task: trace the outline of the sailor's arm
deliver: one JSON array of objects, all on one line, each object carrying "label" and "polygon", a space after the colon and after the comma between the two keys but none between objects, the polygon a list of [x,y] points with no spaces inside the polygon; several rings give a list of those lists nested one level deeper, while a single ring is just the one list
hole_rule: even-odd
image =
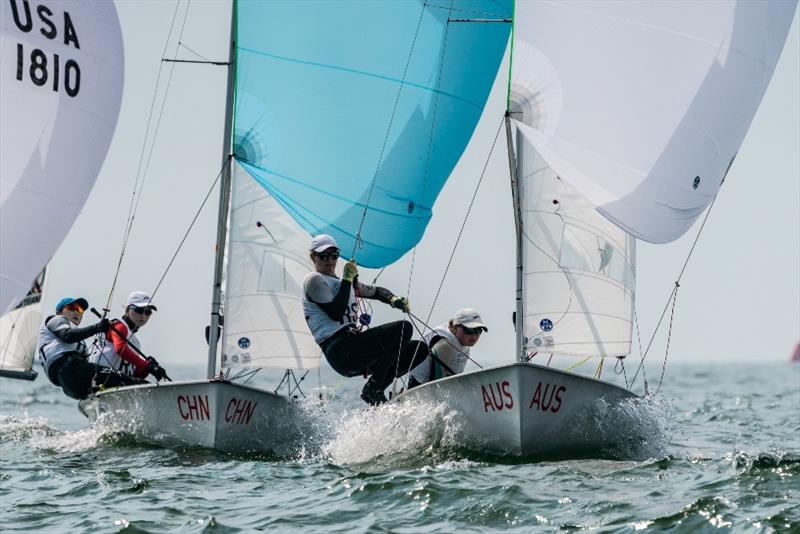
[{"label": "sailor's arm", "polygon": [[351,287],[351,281],[342,280],[338,291],[335,295],[319,273],[313,273],[308,276],[304,282],[304,290],[309,299],[323,310],[328,317],[335,321],[339,321],[347,311]]},{"label": "sailor's arm", "polygon": [[108,320],[102,319],[101,321],[91,326],[80,328],[73,326],[66,321],[48,322],[48,327],[53,333],[57,337],[62,341],[68,343],[75,343],[81,341],[99,333],[107,331],[109,326]]},{"label": "sailor's arm", "polygon": [[128,330],[127,326],[122,322],[118,321],[114,321],[111,328],[107,334],[107,339],[113,343],[115,351],[122,359],[131,364],[134,368],[134,376],[138,378],[143,378],[147,376],[148,372],[148,361],[129,346],[130,344],[127,338]]}]

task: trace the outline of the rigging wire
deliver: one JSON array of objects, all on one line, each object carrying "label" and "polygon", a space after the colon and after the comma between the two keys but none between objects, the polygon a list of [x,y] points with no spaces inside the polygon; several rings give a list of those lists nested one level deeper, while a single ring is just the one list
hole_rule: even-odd
[{"label": "rigging wire", "polygon": [[670,344],[677,298],[677,289],[679,285],[676,281],[676,289],[675,296],[673,299],[672,307],[669,325],[667,338],[664,358],[660,377],[656,392],[656,396],[660,392],[665,374],[667,361],[668,357]]},{"label": "rigging wire", "polygon": [[476,185],[463,221],[460,228],[455,242],[437,290],[426,319],[426,322],[430,320],[441,292],[444,283],[452,263],[456,251],[459,244],[472,209],[474,205],[480,186],[483,180],[497,142],[501,130],[504,124],[505,118],[504,116],[499,124],[488,155],[484,163],[483,168]]},{"label": "rigging wire", "polygon": [[[419,197],[423,199],[426,189],[427,183],[429,176],[430,162],[433,144],[433,139],[437,116],[438,107],[440,99],[438,90],[440,86],[442,73],[445,63],[450,25],[448,22],[445,27],[444,37],[439,60],[439,68],[437,74],[435,88],[436,89],[432,113],[431,125],[429,131],[428,144],[426,154],[424,172]],[[411,265],[409,271],[406,295],[410,295],[417,247],[415,245],[412,254]],[[418,232],[423,219],[418,218],[416,224],[416,230]],[[451,0],[448,12],[448,20],[452,12],[453,4],[453,0]]]},{"label": "rigging wire", "polygon": [[163,273],[151,294],[151,299],[153,299],[173,264],[187,238],[208,200],[214,191],[223,173],[230,162],[232,155],[229,155],[227,159],[213,181],[209,189],[194,216]]},{"label": "rigging wire", "polygon": [[[159,62],[156,83],[154,89],[138,163],[131,200],[126,218],[126,225],[122,240],[122,244],[113,279],[109,291],[105,308],[109,308],[118,279],[125,253],[132,229],[145,181],[147,172],[157,136],[174,69],[174,63],[171,67],[170,71],[152,137],[150,139],[150,132],[156,106],[158,93],[163,70],[163,63]],[[165,57],[177,18],[181,0],[177,1],[162,52],[162,57]],[[184,31],[191,0],[189,0],[186,6],[179,36],[179,41]],[[148,139],[150,143],[150,149],[148,153]],[[177,46],[174,54],[177,56]]]},{"label": "rigging wire", "polygon": [[[719,190],[712,200],[685,260],[683,265],[674,283],[674,285],[645,351],[641,358],[635,374],[631,381],[631,388],[638,376],[639,371],[643,369],[643,365],[662,323],[671,302],[673,303],[673,315],[674,313],[674,300],[676,298],[681,279],[685,271],[699,241],[701,235],[709,218],[719,193]],[[666,365],[666,356],[664,366]]]},{"label": "rigging wire", "polygon": [[401,79],[383,142],[381,148],[373,177],[370,186],[367,198],[357,232],[356,231],[354,246],[351,256],[354,259],[356,250],[361,242],[361,233],[369,207],[374,189],[381,166],[391,130],[405,82],[408,71],[421,26],[427,4],[427,0],[422,5],[414,36],[412,41],[407,60]]}]

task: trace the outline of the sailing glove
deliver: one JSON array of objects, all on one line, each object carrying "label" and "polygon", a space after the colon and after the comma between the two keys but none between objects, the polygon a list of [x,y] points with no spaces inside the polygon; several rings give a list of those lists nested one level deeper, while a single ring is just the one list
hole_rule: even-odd
[{"label": "sailing glove", "polygon": [[111,324],[109,320],[105,318],[101,318],[99,322],[94,325],[95,328],[98,333],[104,333],[108,332],[111,328]]},{"label": "sailing glove", "polygon": [[358,275],[358,271],[355,261],[351,260],[345,263],[342,277],[344,281],[353,282]]},{"label": "sailing glove", "polygon": [[167,375],[166,371],[160,366],[155,358],[151,356],[147,357],[148,364],[147,368],[147,372],[151,375],[158,381],[164,380],[165,379],[171,381],[171,380]]},{"label": "sailing glove", "polygon": [[405,313],[410,313],[410,306],[409,301],[405,298],[396,296],[392,296],[390,300],[390,306],[397,309],[401,310]]}]

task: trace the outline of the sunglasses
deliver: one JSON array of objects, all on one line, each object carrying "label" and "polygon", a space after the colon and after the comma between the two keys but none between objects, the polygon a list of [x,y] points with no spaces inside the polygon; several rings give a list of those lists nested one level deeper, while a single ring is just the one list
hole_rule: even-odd
[{"label": "sunglasses", "polygon": [[64,307],[65,309],[77,312],[78,314],[82,314],[85,312],[85,308],[83,308],[80,304],[76,303],[72,303]]},{"label": "sunglasses", "polygon": [[334,251],[332,252],[327,252],[319,253],[315,254],[323,261],[326,261],[330,259],[337,260],[340,256],[340,255],[339,251]]},{"label": "sunglasses", "polygon": [[462,325],[461,327],[463,331],[466,335],[480,335],[484,332],[482,327],[473,328],[469,328],[465,327]]},{"label": "sunglasses", "polygon": [[151,316],[154,310],[150,307],[144,307],[130,306],[130,309],[136,313],[139,314],[147,316]]}]

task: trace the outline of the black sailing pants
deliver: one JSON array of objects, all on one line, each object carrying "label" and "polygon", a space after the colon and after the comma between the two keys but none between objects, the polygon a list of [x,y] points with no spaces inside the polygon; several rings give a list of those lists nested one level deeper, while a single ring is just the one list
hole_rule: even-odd
[{"label": "black sailing pants", "polygon": [[428,346],[422,341],[417,340],[411,341],[413,326],[409,321],[397,321],[373,327],[361,333],[353,332],[335,339],[324,348],[326,359],[334,370],[343,376],[371,375],[370,381],[383,390],[396,378],[405,374],[425,359],[428,354]]},{"label": "black sailing pants", "polygon": [[79,352],[71,352],[64,356],[57,362],[57,368],[51,371],[51,380],[54,384],[59,385],[67,396],[80,400],[87,398],[94,390],[93,379],[96,384],[109,388],[146,383],[146,381],[118,373],[106,367],[90,363]]}]

